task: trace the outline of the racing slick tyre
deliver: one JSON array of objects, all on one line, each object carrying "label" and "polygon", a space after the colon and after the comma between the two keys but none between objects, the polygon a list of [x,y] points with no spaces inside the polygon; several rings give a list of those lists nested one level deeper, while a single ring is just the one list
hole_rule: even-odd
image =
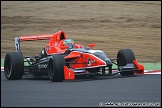
[{"label": "racing slick tyre", "polygon": [[19,52],[10,52],[6,54],[4,62],[4,71],[5,77],[9,80],[16,80],[21,79],[24,73],[24,62],[23,55]]},{"label": "racing slick tyre", "polygon": [[51,81],[58,82],[60,82],[64,80],[64,70],[65,60],[63,56],[61,55],[52,55],[52,58],[49,59],[48,68],[48,75]]},{"label": "racing slick tyre", "polygon": [[[118,57],[117,62],[118,66],[124,66],[129,63],[133,63],[133,60],[135,60],[135,57],[133,51],[130,49],[122,49],[120,50],[119,50],[117,54],[117,59]],[[132,75],[134,74],[134,71],[122,71],[120,74],[123,76]]]}]

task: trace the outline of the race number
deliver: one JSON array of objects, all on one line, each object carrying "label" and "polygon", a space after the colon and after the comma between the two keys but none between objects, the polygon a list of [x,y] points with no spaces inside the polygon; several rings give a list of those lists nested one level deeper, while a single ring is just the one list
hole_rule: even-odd
[{"label": "race number", "polygon": [[15,45],[16,51],[20,52],[20,48],[19,37],[15,37]]}]

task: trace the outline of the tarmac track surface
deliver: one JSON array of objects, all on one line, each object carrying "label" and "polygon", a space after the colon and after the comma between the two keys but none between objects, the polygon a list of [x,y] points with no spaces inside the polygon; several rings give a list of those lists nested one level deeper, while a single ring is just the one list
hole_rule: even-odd
[{"label": "tarmac track surface", "polygon": [[55,82],[51,82],[47,77],[41,78],[29,78],[27,77],[20,80],[7,80],[5,77],[3,72],[1,72],[1,106],[4,107],[57,107],[61,106],[68,107],[87,107],[85,106],[92,107],[98,107],[101,102],[103,106],[106,102],[150,102],[159,103],[157,104],[161,106],[161,75],[155,74],[157,75],[141,75],[137,74],[133,76],[126,77],[120,76],[122,75],[110,76],[103,77],[103,76],[92,78],[79,78],[75,80],[71,81]]}]

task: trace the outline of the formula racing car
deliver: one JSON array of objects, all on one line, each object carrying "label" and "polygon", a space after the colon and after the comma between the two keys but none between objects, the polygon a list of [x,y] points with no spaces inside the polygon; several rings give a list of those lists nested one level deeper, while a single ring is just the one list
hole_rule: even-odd
[{"label": "formula racing car", "polygon": [[[23,75],[30,74],[37,77],[38,76],[48,76],[51,81],[59,82],[65,80],[74,80],[78,75],[101,76],[110,76],[115,75],[120,73],[123,76],[133,75],[136,73],[144,74],[144,66],[138,63],[135,58],[133,51],[130,49],[122,49],[117,52],[117,56],[114,58],[109,58],[103,51],[99,50],[94,50],[94,48],[95,44],[88,44],[88,47],[84,47],[83,45],[74,43],[71,39],[66,38],[66,33],[62,30],[52,34],[45,35],[23,36],[16,36],[15,39],[15,44],[16,52],[8,52],[5,57],[4,64],[4,71],[5,75],[8,80],[13,80],[22,79]],[[34,41],[37,40],[49,40],[49,41],[45,47],[41,50],[40,51],[41,53],[37,55],[33,56],[23,56],[23,55],[20,48],[20,42],[29,41]],[[113,65],[117,65],[117,68],[113,69]],[[28,65],[25,65],[26,61]]]}]

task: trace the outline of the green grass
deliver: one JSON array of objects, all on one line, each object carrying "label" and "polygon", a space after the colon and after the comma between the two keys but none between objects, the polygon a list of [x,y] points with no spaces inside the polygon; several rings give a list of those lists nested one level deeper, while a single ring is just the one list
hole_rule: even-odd
[{"label": "green grass", "polygon": [[1,58],[1,67],[5,66],[4,65],[4,60],[5,59]]},{"label": "green grass", "polygon": [[143,65],[144,65],[145,70],[161,70],[161,63],[139,63]]}]

